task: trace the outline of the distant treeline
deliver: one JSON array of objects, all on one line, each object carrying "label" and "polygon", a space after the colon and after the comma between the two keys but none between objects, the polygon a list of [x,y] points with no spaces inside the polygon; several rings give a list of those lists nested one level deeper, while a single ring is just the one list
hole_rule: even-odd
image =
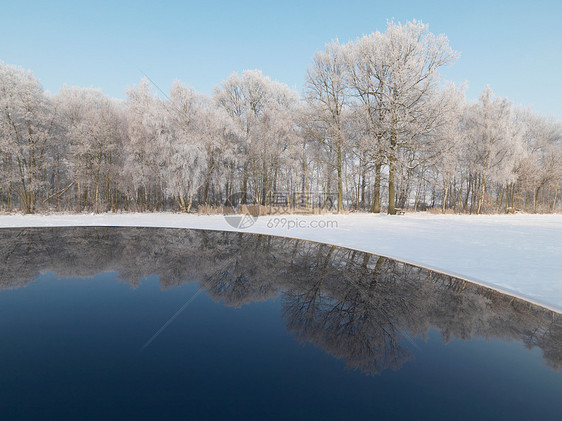
[{"label": "distant treeline", "polygon": [[147,79],[128,91],[125,102],[112,99],[91,88],[64,87],[55,95],[46,94],[32,73],[0,62],[0,209],[11,211],[145,211],[178,209],[186,212],[201,206],[222,206],[233,193],[241,192],[241,199],[269,206],[280,191],[289,198],[296,194],[333,195],[336,209],[395,213],[395,208],[427,209],[471,213],[506,212],[519,209],[530,212],[560,211],[559,193],[562,182],[562,122],[514,107],[506,98],[496,98],[487,86],[477,101],[466,102],[464,88],[440,81],[439,69],[456,61],[458,54],[450,48],[447,36],[430,34],[427,25],[415,21],[402,25],[390,21],[384,33],[376,32],[343,45],[335,41],[316,53],[306,73],[303,96],[254,70],[234,73],[216,88],[211,98],[175,82],[168,95],[158,96]]}]

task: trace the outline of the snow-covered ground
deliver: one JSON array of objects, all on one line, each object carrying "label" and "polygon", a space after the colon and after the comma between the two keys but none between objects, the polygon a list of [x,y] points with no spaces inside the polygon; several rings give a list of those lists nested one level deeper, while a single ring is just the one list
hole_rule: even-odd
[{"label": "snow-covered ground", "polygon": [[[492,216],[436,215],[419,213],[396,216],[362,214],[307,216],[286,215],[261,217],[250,227],[239,231],[284,236],[319,241],[358,249],[398,259],[459,276],[538,303],[562,312],[562,215],[496,215]],[[235,231],[221,215],[204,216],[168,213],[143,213],[139,214],[21,215],[0,215],[0,227],[89,226],[127,226],[192,228]],[[331,221],[337,222],[337,227],[317,227]]]}]

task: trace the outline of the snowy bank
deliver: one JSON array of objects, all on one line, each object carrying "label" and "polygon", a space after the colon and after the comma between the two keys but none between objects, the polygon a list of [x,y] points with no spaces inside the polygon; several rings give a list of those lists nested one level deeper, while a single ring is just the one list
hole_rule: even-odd
[{"label": "snowy bank", "polygon": [[562,311],[562,215],[434,215],[422,213],[396,216],[360,214],[309,216],[293,215],[265,216],[258,218],[255,224],[245,229],[235,229],[220,215],[205,216],[186,214],[164,213],[140,213],[135,214],[0,215],[0,227],[104,226],[165,227],[238,231],[283,236],[311,240],[349,247],[394,258],[468,279],[540,304],[557,311]]}]

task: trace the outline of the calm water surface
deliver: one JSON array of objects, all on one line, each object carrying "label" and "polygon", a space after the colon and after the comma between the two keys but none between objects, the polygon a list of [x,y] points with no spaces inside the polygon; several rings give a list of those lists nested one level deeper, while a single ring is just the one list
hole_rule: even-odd
[{"label": "calm water surface", "polygon": [[48,228],[44,229],[0,229],[0,408],[3,419],[33,418],[38,419],[330,419],[558,419],[562,413],[562,317],[537,306],[449,277],[366,253],[304,241],[247,234],[148,228]]}]

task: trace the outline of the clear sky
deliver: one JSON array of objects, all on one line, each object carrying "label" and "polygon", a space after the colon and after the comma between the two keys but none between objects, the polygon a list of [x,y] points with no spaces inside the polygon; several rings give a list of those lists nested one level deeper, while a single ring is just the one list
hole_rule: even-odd
[{"label": "clear sky", "polygon": [[387,18],[402,22],[414,19],[429,23],[431,32],[447,34],[453,48],[461,53],[461,59],[443,72],[449,81],[468,82],[468,98],[476,98],[485,84],[489,84],[497,95],[506,96],[517,104],[532,106],[535,111],[562,118],[562,1],[485,1],[480,0],[446,1],[336,1],[332,0],[191,1],[50,1],[0,0],[0,60],[32,70],[45,89],[55,92],[64,84],[100,88],[111,97],[124,98],[126,89],[138,82],[145,73],[166,92],[175,78],[203,93],[211,94],[214,87],[233,72],[258,68],[273,79],[281,81],[301,92],[305,73],[314,52],[336,37],[345,42],[376,30],[385,31]]}]

